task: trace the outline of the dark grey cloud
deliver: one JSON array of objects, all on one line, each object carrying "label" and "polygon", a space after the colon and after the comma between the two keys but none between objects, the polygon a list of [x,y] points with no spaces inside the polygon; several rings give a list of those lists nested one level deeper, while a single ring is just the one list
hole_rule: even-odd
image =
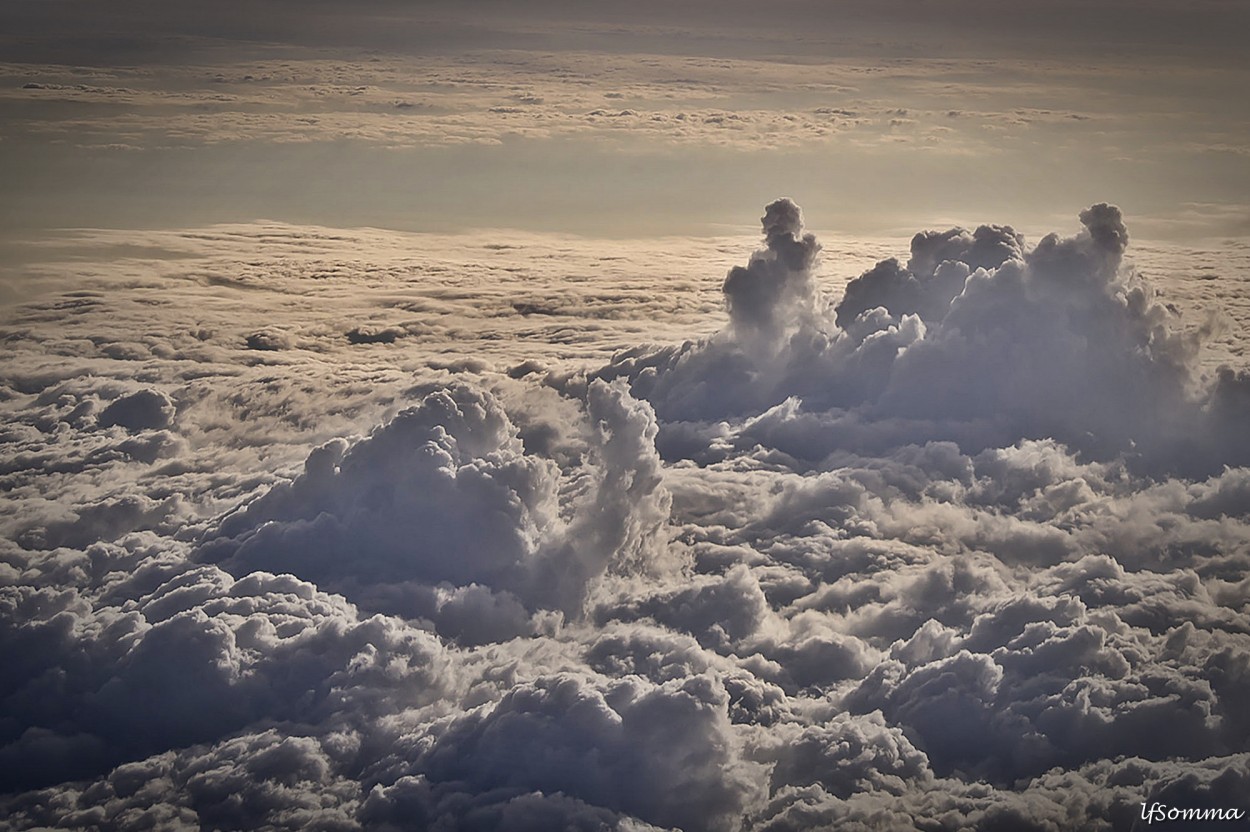
[{"label": "dark grey cloud", "polygon": [[728,694],[714,677],[696,675],[656,686],[626,677],[603,690],[571,676],[546,677],[510,690],[492,709],[456,719],[417,762],[417,766],[432,783],[454,782],[460,791],[477,796],[492,791],[569,795],[661,826],[697,830],[727,830],[736,828],[743,810],[758,790],[756,766],[734,759],[727,712]]},{"label": "dark grey cloud", "polygon": [[98,417],[98,424],[103,427],[119,426],[133,432],[144,430],[157,430],[169,427],[174,415],[175,409],[170,399],[158,390],[142,390],[135,393],[116,399],[101,411]]}]

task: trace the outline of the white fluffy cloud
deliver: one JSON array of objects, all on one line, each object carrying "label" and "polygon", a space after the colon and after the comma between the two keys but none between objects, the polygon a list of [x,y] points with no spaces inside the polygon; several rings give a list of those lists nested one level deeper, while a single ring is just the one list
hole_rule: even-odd
[{"label": "white fluffy cloud", "polygon": [[556,461],[528,451],[508,415],[492,395],[464,386],[434,391],[352,446],[340,439],[313,451],[302,474],[289,484],[281,484],[222,520],[199,550],[199,558],[218,562],[240,575],[259,569],[294,573],[340,591],[366,605],[415,617],[454,613],[465,603],[475,603],[474,593],[431,594],[428,588],[442,584],[476,588],[497,612],[511,613],[518,601],[526,607],[579,612],[590,581],[606,572],[660,574],[666,554],[661,536],[670,506],[654,444],[656,425],[649,407],[630,398],[622,383],[593,382],[586,387],[585,426],[559,425],[584,464],[562,471]]},{"label": "white fluffy cloud", "polygon": [[971,453],[1028,439],[1054,439],[1097,458],[1125,457],[1140,470],[1183,470],[1191,475],[1245,462],[1250,449],[1234,433],[1242,418],[1244,376],[1227,370],[1210,390],[1195,390],[1196,337],[1174,327],[1175,316],[1123,262],[1129,239],[1118,208],[1099,203],[1081,214],[1082,232],[1067,239],[1051,233],[1031,248],[1008,226],[915,235],[910,261],[884,260],[847,285],[843,298],[831,307],[812,287],[818,244],[803,232],[797,207],[785,199],[768,206],[764,220],[766,247],[725,280],[724,292],[733,325],[710,341],[622,355],[602,374],[630,377],[635,393],[649,399],[665,422],[687,422],[685,455],[700,423],[738,422],[731,436],[702,431],[710,451],[731,441],[744,451],[757,443],[814,463],[835,451],[953,441]]}]

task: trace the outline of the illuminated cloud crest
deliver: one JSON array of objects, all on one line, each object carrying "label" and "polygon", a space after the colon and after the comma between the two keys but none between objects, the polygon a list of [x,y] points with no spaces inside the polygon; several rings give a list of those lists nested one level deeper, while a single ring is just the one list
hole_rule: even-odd
[{"label": "illuminated cloud crest", "polygon": [[666,425],[660,442],[668,455],[695,455],[697,440],[723,447],[726,438],[708,427],[727,419],[736,425],[741,446],[759,441],[815,463],[835,449],[879,449],[946,439],[971,452],[1028,439],[1055,439],[1099,459],[1127,455],[1139,469],[1203,473],[1246,460],[1250,445],[1231,434],[1241,376],[1226,372],[1213,392],[1194,389],[1196,340],[1175,327],[1175,316],[1137,275],[1121,265],[1129,239],[1118,208],[1100,203],[1081,213],[1082,231],[1069,239],[1051,233],[1028,250],[1022,236],[1003,225],[916,234],[907,265],[888,258],[850,282],[840,302],[828,309],[815,291],[813,273],[819,246],[811,235],[803,235],[799,212],[788,199],[770,204],[764,219],[766,245],[745,268],[733,268],[723,287],[731,324],[714,339],[656,350],[626,350],[600,375],[629,377],[634,392],[650,401]]}]

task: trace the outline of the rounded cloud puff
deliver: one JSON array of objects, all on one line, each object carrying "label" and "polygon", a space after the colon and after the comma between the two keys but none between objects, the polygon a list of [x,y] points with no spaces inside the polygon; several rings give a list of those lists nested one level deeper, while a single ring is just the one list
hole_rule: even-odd
[{"label": "rounded cloud puff", "polygon": [[355,444],[338,439],[313,451],[297,479],[279,485],[221,521],[199,548],[199,556],[241,575],[255,569],[289,572],[339,590],[366,606],[418,616],[450,615],[472,596],[462,592],[440,597],[429,588],[444,585],[475,589],[497,611],[549,608],[577,614],[592,580],[609,570],[646,572],[664,557],[660,536],[668,517],[667,494],[654,448],[655,422],[648,405],[633,400],[622,385],[595,381],[585,389],[585,425],[562,425],[586,446],[581,466],[563,472],[554,459],[527,452],[516,427],[493,394],[466,385],[435,390]]}]

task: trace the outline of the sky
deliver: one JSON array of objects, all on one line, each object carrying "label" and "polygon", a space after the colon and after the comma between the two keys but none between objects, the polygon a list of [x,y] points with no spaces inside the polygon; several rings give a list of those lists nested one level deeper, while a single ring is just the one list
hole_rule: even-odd
[{"label": "sky", "polygon": [[1150,3],[826,2],[537,3],[287,2],[197,4],[18,1],[3,9],[3,210],[6,229],[77,226],[166,227],[255,219],[439,231],[468,227],[512,227],[618,237],[751,230],[734,208],[792,194],[831,231],[904,233],[919,225],[982,222],[1007,214],[1017,226],[1048,230],[1068,215],[1056,207],[1108,200],[1133,213],[1152,236],[1217,236],[1247,232],[1245,53],[1240,37],[1250,13],[1242,2]]},{"label": "sky", "polygon": [[579,830],[717,832],[1230,829],[1250,806],[1250,190],[1245,2],[890,2],[299,2],[188,4],[18,0],[0,5],[0,765],[0,825],[17,830]]}]

